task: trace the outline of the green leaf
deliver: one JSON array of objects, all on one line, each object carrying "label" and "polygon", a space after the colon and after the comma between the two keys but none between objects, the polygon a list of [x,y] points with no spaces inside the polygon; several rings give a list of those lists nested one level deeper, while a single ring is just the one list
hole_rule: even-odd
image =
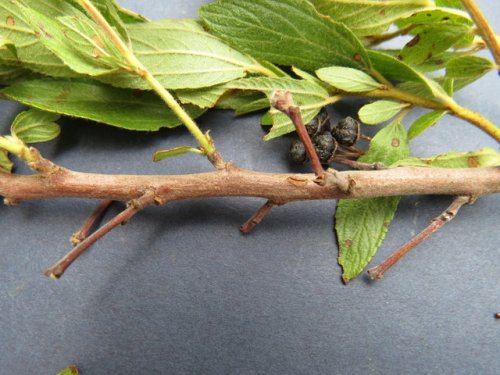
[{"label": "green leaf", "polygon": [[391,167],[409,166],[443,168],[472,168],[495,167],[500,167],[500,153],[491,148],[483,148],[478,151],[461,153],[462,152],[448,152],[429,158],[418,158],[416,157],[403,159],[391,165]]},{"label": "green leaf", "polygon": [[[2,35],[16,46],[17,58],[8,50],[0,50],[0,63],[13,66],[20,66],[37,72],[54,76],[75,76],[76,74],[71,70],[58,58],[44,46],[39,41],[31,27],[27,22],[17,3],[3,0],[0,4],[0,19],[5,21],[2,29]],[[62,11],[69,14],[76,9],[62,0],[52,0],[50,5],[46,2],[50,0],[24,0],[31,8],[38,10],[51,17],[60,16]]]},{"label": "green leaf", "polygon": [[11,173],[13,168],[13,164],[11,160],[9,159],[8,152],[4,150],[0,150],[0,172],[9,173]]},{"label": "green leaf", "polygon": [[320,69],[316,71],[317,76],[323,81],[343,91],[350,92],[363,92],[372,91],[381,88],[383,85],[375,80],[367,74],[359,70],[355,69],[335,66],[336,67],[329,67]]},{"label": "green leaf", "polygon": [[424,95],[429,95],[433,97],[443,98],[448,96],[439,84],[405,63],[388,54],[372,50],[368,53],[373,64],[373,68],[387,79],[393,81],[400,81],[414,83],[418,83]]},{"label": "green leaf", "polygon": [[409,107],[409,103],[404,103],[392,101],[384,100],[380,100],[363,106],[359,111],[359,117],[362,122],[369,125],[381,123],[390,119],[398,114],[403,109]]},{"label": "green leaf", "polygon": [[370,62],[364,47],[351,30],[341,23],[319,14],[311,3],[306,0],[255,0],[251,1],[231,0],[220,0],[200,7],[200,16],[211,32],[237,48],[261,60],[266,60],[279,65],[292,66],[311,71],[324,67],[334,65],[361,68],[370,67]]},{"label": "green leaf", "polygon": [[477,79],[481,77],[488,72],[495,69],[495,64],[488,59],[477,56],[463,56],[450,60],[446,65],[446,76],[450,78],[473,78]]},{"label": "green leaf", "polygon": [[65,64],[77,73],[95,76],[110,72],[117,69],[123,64],[125,64],[124,59],[108,37],[100,28],[86,17],[82,15],[51,18],[30,8],[22,7],[22,11],[27,20],[32,27],[40,41],[46,47],[62,60]]},{"label": "green leaf", "polygon": [[[83,82],[58,79],[38,79],[40,80],[22,81],[0,91],[0,93],[11,99],[36,108],[50,112],[88,119],[130,130],[145,131],[154,131],[164,127],[174,127],[180,125],[181,121],[165,106],[164,102],[152,92],[145,92],[134,90],[119,89],[93,81]],[[192,118],[200,116],[204,111],[198,107],[186,106],[185,108]]]},{"label": "green leaf", "polygon": [[[412,25],[432,25],[446,23],[460,24],[473,27],[474,23],[470,18],[468,14],[464,12],[451,9],[428,9],[416,12],[410,16],[399,20],[396,23],[399,28],[403,28]],[[412,35],[416,33],[416,30],[411,30]]]},{"label": "green leaf", "polygon": [[[385,197],[383,198],[343,200],[339,201],[336,213],[336,229],[339,246],[339,263],[343,268],[343,279],[346,283],[360,274],[375,254],[383,240],[396,211],[400,197]],[[409,147],[404,127],[394,121],[377,133],[370,143],[369,152],[358,161],[370,163],[379,162],[389,165],[409,156]]]},{"label": "green leaf", "polygon": [[57,114],[51,113],[36,109],[30,109],[30,110],[22,112],[16,116],[11,127],[11,133],[26,144],[44,142],[49,141],[57,137],[60,133],[60,126],[55,122],[61,117]]},{"label": "green leaf", "polygon": [[72,365],[67,368],[59,372],[57,375],[79,375],[79,372],[76,366]]},{"label": "green leaf", "polygon": [[188,153],[193,153],[202,154],[202,153],[199,149],[188,146],[181,146],[179,147],[167,150],[163,150],[155,152],[153,156],[153,161],[158,162],[167,158],[169,158],[181,155]]},{"label": "green leaf", "polygon": [[433,111],[428,113],[427,113],[422,116],[415,121],[410,127],[408,131],[408,137],[410,140],[415,138],[421,134],[430,127],[435,125],[448,111]]},{"label": "green leaf", "polygon": [[217,103],[216,108],[223,109],[229,109],[233,110],[238,111],[240,107],[247,105],[257,100],[265,99],[267,101],[267,105],[269,108],[269,102],[264,94],[259,92],[231,90],[230,90],[224,93],[221,97]]},{"label": "green leaf", "polygon": [[[228,88],[242,90],[249,90],[262,92],[267,95],[269,102],[275,90],[285,90],[291,93],[295,102],[301,109],[303,119],[305,123],[309,122],[317,115],[319,111],[324,105],[325,100],[329,97],[328,91],[322,86],[314,82],[303,80],[297,80],[290,78],[274,78],[260,77],[254,78],[242,79],[228,84]],[[271,130],[264,139],[269,140],[294,131],[295,127],[288,117],[274,108],[270,110],[273,120],[273,126]]]},{"label": "green leaf", "polygon": [[261,98],[249,103],[241,105],[235,112],[236,117],[237,116],[241,116],[247,114],[265,109],[268,109],[270,105],[269,100],[266,98]]},{"label": "green leaf", "polygon": [[400,59],[410,64],[420,64],[428,60],[433,56],[445,51],[467,35],[470,31],[470,27],[465,25],[448,23],[439,23],[415,29],[416,36],[405,45],[400,54]]},{"label": "green leaf", "polygon": [[[165,88],[174,89],[195,89],[213,86],[243,77],[248,73],[262,73],[266,70],[254,59],[230,47],[215,37],[206,32],[196,21],[188,19],[184,20],[169,20],[129,25],[128,30],[133,46],[134,53],[137,57]],[[148,89],[147,83],[139,77],[133,76],[125,71],[121,71],[108,76],[100,77],[102,81],[118,87]]]},{"label": "green leaf", "polygon": [[459,9],[463,9],[463,6],[461,0],[435,0],[436,6],[445,7],[455,8]]},{"label": "green leaf", "polygon": [[0,50],[5,49],[11,52],[14,57],[17,58],[17,50],[14,44],[8,40],[6,39],[1,35],[0,36]]},{"label": "green leaf", "polygon": [[394,21],[402,17],[407,16],[420,9],[434,5],[430,0],[395,0],[389,1],[367,0],[312,0],[312,2],[320,13],[327,15],[336,21],[344,23],[347,26],[358,36],[365,36],[379,34],[386,30]]},{"label": "green leaf", "polygon": [[222,95],[226,92],[227,88],[225,84],[218,85],[206,88],[194,89],[177,90],[175,93],[179,100],[184,104],[192,104],[202,108],[210,108],[214,107]]}]

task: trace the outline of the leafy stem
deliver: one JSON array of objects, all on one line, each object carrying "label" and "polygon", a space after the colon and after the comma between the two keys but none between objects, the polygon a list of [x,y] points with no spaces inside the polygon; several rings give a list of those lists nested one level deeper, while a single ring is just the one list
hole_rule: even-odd
[{"label": "leafy stem", "polygon": [[463,5],[467,10],[472,18],[479,29],[480,33],[483,37],[494,58],[497,65],[500,65],[500,43],[492,27],[477,4],[476,4],[475,0],[461,0]]},{"label": "leafy stem", "polygon": [[[110,25],[99,11],[89,0],[78,0],[81,5],[110,38],[113,43],[117,48],[130,66],[131,71],[146,81],[149,85],[178,117],[197,141],[205,154],[208,156],[218,153],[209,137],[203,133],[195,122],[186,112],[169,91],[165,89],[149,71],[139,60]],[[218,168],[222,168],[223,162],[215,165]],[[218,156],[217,160],[221,159]]]},{"label": "leafy stem", "polygon": [[452,99],[448,98],[442,102],[424,98],[402,91],[396,88],[390,88],[390,87],[385,90],[379,89],[364,93],[359,94],[363,96],[382,98],[390,98],[399,100],[417,106],[437,110],[444,110],[449,111],[451,115],[467,121],[481,129],[498,141],[500,141],[500,129],[492,122],[480,114],[471,110],[461,106]]}]

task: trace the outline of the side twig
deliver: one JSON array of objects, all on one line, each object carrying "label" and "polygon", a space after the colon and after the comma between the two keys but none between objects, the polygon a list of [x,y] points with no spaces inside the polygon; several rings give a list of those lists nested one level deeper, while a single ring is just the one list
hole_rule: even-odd
[{"label": "side twig", "polygon": [[247,222],[240,227],[240,231],[245,234],[250,233],[265,217],[274,207],[278,206],[280,205],[270,200],[268,200]]},{"label": "side twig", "polygon": [[317,177],[320,179],[324,178],[325,173],[310,137],[305,127],[301,114],[300,108],[294,102],[290,92],[282,90],[276,90],[272,97],[272,106],[287,115],[294,125],[300,140],[303,143],[312,165],[314,171]]},{"label": "side twig", "polygon": [[345,165],[355,169],[362,170],[383,170],[388,168],[382,163],[376,162],[378,163],[365,163],[352,160],[342,157],[335,157],[329,160],[333,163],[335,163]]},{"label": "side twig", "polygon": [[368,270],[368,273],[371,279],[382,279],[385,273],[389,269],[405,255],[415,247],[420,244],[454,218],[457,214],[459,210],[464,204],[471,203],[472,200],[470,196],[458,196],[446,210],[437,217],[433,219],[430,225],[395,252],[379,265]]},{"label": "side twig", "polygon": [[53,266],[46,270],[45,275],[55,280],[60,278],[71,264],[91,246],[105,235],[118,226],[125,223],[141,210],[155,202],[155,195],[153,190],[148,190],[144,195],[137,199],[130,201],[127,208],[89,236],[79,244],[73,248],[70,252],[57,262]]},{"label": "side twig", "polygon": [[107,210],[111,205],[114,201],[106,199],[101,201],[101,202],[88,218],[86,220],[82,226],[70,237],[70,242],[75,246],[82,242],[89,235],[91,230],[99,220],[101,220],[103,216]]},{"label": "side twig", "polygon": [[474,0],[462,0],[463,5],[471,16],[483,37],[485,42],[490,50],[496,62],[499,67],[499,74],[500,72],[500,43],[491,25],[488,21],[483,13]]}]

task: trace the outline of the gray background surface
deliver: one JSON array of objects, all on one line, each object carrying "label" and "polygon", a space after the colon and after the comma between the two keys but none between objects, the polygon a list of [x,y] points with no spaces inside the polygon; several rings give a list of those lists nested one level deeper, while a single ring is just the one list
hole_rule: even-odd
[{"label": "gray background surface", "polygon": [[[119,374],[500,374],[500,322],[492,317],[500,308],[499,219],[500,195],[480,199],[474,206],[466,207],[452,223],[406,257],[381,282],[369,283],[364,276],[345,286],[341,283],[334,235],[332,230],[335,201],[295,203],[276,210],[249,236],[242,236],[237,229],[263,202],[255,199],[218,199],[174,203],[164,207],[147,209],[127,225],[109,234],[79,260],[58,283],[44,277],[41,272],[69,250],[68,238],[95,206],[95,201],[66,199],[28,202],[16,207],[0,206],[0,374],[52,374],[71,363],[78,364],[83,375]],[[211,170],[205,159],[195,156],[184,156],[158,164],[150,162],[153,151],[192,142],[183,129],[146,134],[128,132],[83,121],[65,121],[60,139],[40,147],[47,157],[70,169],[107,173],[175,174]],[[210,128],[222,154],[242,167],[265,171],[299,170],[287,162],[288,137],[265,143],[257,115],[235,119],[231,112],[214,111],[199,120],[204,129]],[[451,202],[447,197],[404,197],[391,229],[373,264],[383,259],[422,228]],[[430,155],[450,150],[467,151],[498,144],[480,131],[460,121],[449,118],[412,143],[413,155]],[[496,121],[500,115],[498,93],[499,77],[491,74],[457,95],[458,101]],[[120,0],[123,5],[154,18],[195,16],[197,7],[209,1]],[[0,101],[0,128],[4,134],[21,105]],[[499,31],[500,21],[496,1],[479,1]],[[351,105],[336,106],[332,112],[337,119],[355,110]],[[116,205],[107,217],[119,212]]]}]

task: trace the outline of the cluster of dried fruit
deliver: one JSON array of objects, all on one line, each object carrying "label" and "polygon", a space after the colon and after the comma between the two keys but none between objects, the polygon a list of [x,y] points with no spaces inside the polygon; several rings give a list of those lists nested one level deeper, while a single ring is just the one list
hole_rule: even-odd
[{"label": "cluster of dried fruit", "polygon": [[[332,129],[328,112],[324,108],[312,121],[306,124],[306,128],[321,162],[326,164],[329,163],[336,154],[339,147],[351,147],[360,139],[361,135],[359,122],[351,117],[348,117],[338,122]],[[304,144],[299,140],[294,140],[291,145],[290,152],[291,159],[296,163],[302,164],[308,161],[306,150]]]}]

